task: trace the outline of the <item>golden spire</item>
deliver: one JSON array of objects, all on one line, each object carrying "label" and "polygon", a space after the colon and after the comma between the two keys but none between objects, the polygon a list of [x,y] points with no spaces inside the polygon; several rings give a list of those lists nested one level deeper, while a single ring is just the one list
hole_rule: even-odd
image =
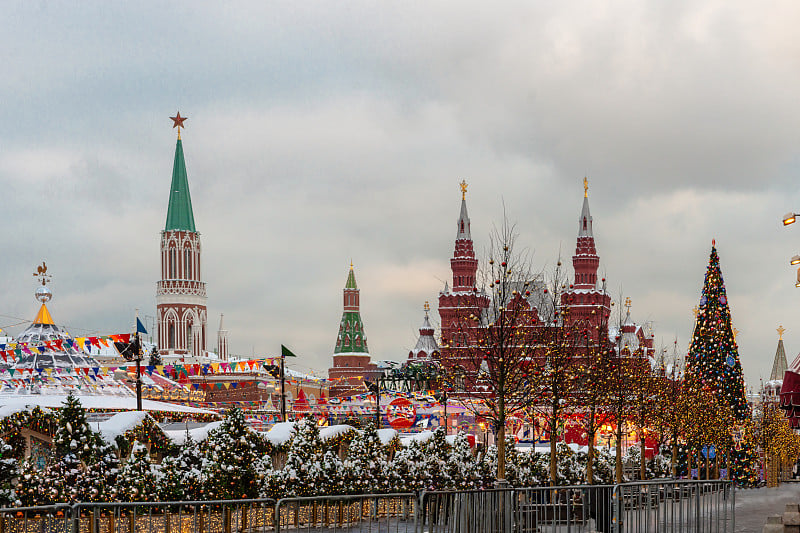
[{"label": "golden spire", "polygon": [[463,181],[459,184],[462,194],[462,200],[465,200],[465,193],[466,195],[468,185],[466,181],[465,180],[461,180]]},{"label": "golden spire", "polygon": [[584,183],[585,194],[585,198],[588,198],[588,178],[586,177],[585,176],[583,181]]},{"label": "golden spire", "polygon": [[777,331],[779,335],[779,340],[782,340],[782,337],[783,333],[787,330],[781,325],[777,328],[776,332]]},{"label": "golden spire", "polygon": [[627,309],[628,314],[632,305],[632,302],[630,297],[627,297],[625,301],[625,306]]},{"label": "golden spire", "polygon": [[427,316],[430,309],[430,306],[428,301],[425,301],[424,308],[424,312],[425,310],[426,316]]},{"label": "golden spire", "polygon": [[350,269],[351,270],[353,270],[353,262],[351,258]]}]

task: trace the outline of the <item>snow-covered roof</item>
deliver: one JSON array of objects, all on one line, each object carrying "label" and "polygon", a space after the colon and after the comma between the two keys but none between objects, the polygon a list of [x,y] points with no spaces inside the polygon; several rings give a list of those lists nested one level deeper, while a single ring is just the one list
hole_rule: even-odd
[{"label": "snow-covered roof", "polygon": [[[23,396],[8,396],[0,397],[0,406],[35,406],[55,408],[61,408],[66,400],[68,394],[31,394]],[[136,408],[136,399],[131,397],[92,395],[76,395],[81,404],[85,409],[112,410],[130,410]],[[193,414],[215,414],[213,411],[164,402],[142,399],[142,409],[146,411],[179,412]]]},{"label": "snow-covered roof", "polygon": [[278,446],[282,445],[288,442],[294,433],[295,426],[295,422],[281,422],[275,424],[265,435],[271,444]]},{"label": "snow-covered roof", "polygon": [[398,436],[398,432],[394,429],[390,428],[384,428],[382,429],[378,429],[377,432],[381,445],[385,446],[389,444],[392,440]]},{"label": "snow-covered roof", "polygon": [[[6,405],[0,406],[0,420],[8,417],[20,412],[25,411],[29,411],[33,409],[37,405],[24,404],[23,402],[18,404]],[[45,412],[49,411],[49,409],[44,409]]]},{"label": "snow-covered roof", "polygon": [[194,442],[201,442],[205,440],[210,432],[218,427],[222,424],[222,421],[217,421],[205,425],[201,427],[191,429],[187,431],[185,430],[169,430],[164,432],[171,441],[180,446],[186,442],[187,433]]},{"label": "snow-covered roof", "polygon": [[[433,437],[433,431],[428,430],[413,434],[400,436],[401,445],[406,446],[414,441],[421,443],[427,442],[429,440]],[[456,435],[448,435],[445,437],[447,444],[453,445],[455,442]]]},{"label": "snow-covered roof", "polygon": [[320,432],[320,436],[321,440],[325,441],[338,436],[342,434],[350,432],[354,430],[352,426],[344,424],[340,424],[321,428]]},{"label": "snow-covered roof", "polygon": [[98,429],[102,437],[107,443],[111,443],[115,442],[116,437],[123,435],[128,431],[138,426],[149,416],[147,412],[143,411],[130,411],[126,412],[121,412],[114,415],[110,418],[102,422],[98,423]]}]

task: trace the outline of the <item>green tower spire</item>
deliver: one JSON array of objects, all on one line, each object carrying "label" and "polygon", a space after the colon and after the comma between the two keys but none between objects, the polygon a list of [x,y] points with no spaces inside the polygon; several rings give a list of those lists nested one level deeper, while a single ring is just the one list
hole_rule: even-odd
[{"label": "green tower spire", "polygon": [[176,147],[172,178],[165,231],[178,230],[196,232],[184,156],[181,140],[179,136]]},{"label": "green tower spire", "polygon": [[367,341],[360,313],[360,292],[357,287],[352,262],[343,293],[344,304],[343,313],[341,321],[334,354],[347,353],[359,353],[368,354]]}]

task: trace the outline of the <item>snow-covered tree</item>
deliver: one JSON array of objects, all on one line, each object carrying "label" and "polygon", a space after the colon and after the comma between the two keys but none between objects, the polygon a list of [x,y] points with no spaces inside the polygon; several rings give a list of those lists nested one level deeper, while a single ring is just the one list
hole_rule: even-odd
[{"label": "snow-covered tree", "polygon": [[390,489],[394,492],[407,492],[421,490],[426,487],[427,481],[427,477],[425,474],[425,456],[423,452],[422,447],[417,441],[412,441],[396,453],[392,462],[390,463],[387,477]]},{"label": "snow-covered tree", "polygon": [[116,501],[119,496],[117,492],[117,479],[120,469],[120,465],[115,445],[104,444],[97,451],[95,460],[87,466],[84,478],[84,485],[81,489],[81,501],[97,502],[102,501]]},{"label": "snow-covered tree", "polygon": [[323,445],[316,422],[312,417],[306,417],[297,422],[294,433],[290,442],[286,463],[283,469],[271,473],[266,480],[264,493],[274,497],[281,497],[285,495],[307,496],[316,494],[323,481],[322,469]]},{"label": "snow-covered tree", "polygon": [[204,499],[203,466],[204,456],[198,444],[188,437],[180,449],[177,455],[166,457],[161,464],[161,470],[162,476],[159,488],[159,497],[161,501],[179,501],[183,500],[192,501]]},{"label": "snow-covered tree", "polygon": [[447,477],[449,482],[446,488],[453,490],[464,490],[480,488],[479,473],[478,465],[471,448],[467,437],[463,432],[459,432],[456,437],[447,461]]},{"label": "snow-covered tree", "polygon": [[206,497],[210,499],[237,499],[254,498],[258,496],[261,482],[256,470],[257,463],[263,456],[263,441],[247,427],[242,409],[234,408],[229,410],[222,424],[210,433],[203,446],[205,454],[202,470]]},{"label": "snow-covered tree", "polygon": [[38,481],[40,485],[37,491],[43,499],[36,505],[58,503],[72,503],[81,500],[81,490],[85,483],[84,468],[78,456],[73,453],[66,453],[48,464]]},{"label": "snow-covered tree", "polygon": [[388,465],[386,452],[382,446],[375,427],[371,422],[351,440],[346,459],[343,464],[342,474],[344,479],[347,492],[353,494],[364,494],[387,491],[388,486],[386,472]]},{"label": "snow-covered tree", "polygon": [[451,484],[447,464],[451,446],[447,442],[445,436],[445,430],[441,427],[437,427],[433,432],[432,437],[424,443],[425,467],[426,483],[428,490],[441,490]]},{"label": "snow-covered tree", "polygon": [[102,444],[102,439],[90,427],[86,419],[86,413],[79,400],[70,392],[58,414],[57,427],[52,441],[56,457],[62,457],[68,454],[74,454],[81,461],[88,463],[96,458],[96,453]]},{"label": "snow-covered tree", "polygon": [[30,506],[41,505],[48,501],[47,497],[44,493],[45,488],[42,482],[43,473],[34,462],[28,460],[21,462],[20,469],[20,473],[16,488],[17,501],[14,503],[19,506]]},{"label": "snow-covered tree", "polygon": [[118,478],[118,493],[121,501],[140,502],[156,501],[159,483],[161,475],[156,465],[152,464],[148,449],[142,444],[135,440],[132,447],[131,455],[120,471]]},{"label": "snow-covered tree", "polygon": [[345,475],[343,462],[336,453],[328,449],[323,456],[321,464],[321,482],[319,486],[319,494],[324,495],[330,495],[347,494],[348,488],[344,482]]},{"label": "snow-covered tree", "polygon": [[17,499],[13,485],[20,472],[19,463],[13,454],[14,450],[5,440],[0,439],[0,507],[7,507],[13,504]]}]

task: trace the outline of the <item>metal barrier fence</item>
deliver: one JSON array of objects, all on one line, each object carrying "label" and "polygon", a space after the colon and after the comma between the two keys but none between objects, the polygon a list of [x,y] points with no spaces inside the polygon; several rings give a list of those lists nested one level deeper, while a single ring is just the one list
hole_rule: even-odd
[{"label": "metal barrier fence", "polygon": [[0,533],[23,533],[42,532],[67,533],[71,532],[73,512],[72,506],[65,504],[30,507],[22,507],[10,509],[3,509],[0,513]]},{"label": "metal barrier fence", "polygon": [[554,533],[558,532],[649,533],[654,532],[725,533],[734,531],[734,488],[730,481],[655,481],[609,485],[517,488],[450,492],[446,491],[424,492],[420,495],[420,513],[417,518],[417,533]]},{"label": "metal barrier fence", "polygon": [[417,513],[417,496],[413,493],[397,493],[393,494],[286,498],[278,500],[275,506],[276,522],[276,532],[287,531],[307,532],[330,531],[398,533],[414,533]]},{"label": "metal barrier fence", "polygon": [[269,499],[257,500],[231,500],[143,503],[79,503],[71,507],[71,524],[67,533],[133,533],[143,532],[173,533],[194,532],[198,533],[275,532],[274,514],[275,510],[275,500]]},{"label": "metal barrier fence", "polygon": [[263,533],[295,532],[458,533],[558,533],[564,532],[641,533],[645,532],[734,533],[735,486],[729,481],[651,481],[602,486],[541,487],[411,493],[283,498],[277,501],[269,499],[146,503],[93,503],[0,509],[0,533],[152,533]]},{"label": "metal barrier fence", "polygon": [[611,496],[614,488],[610,486],[573,486],[496,489],[488,490],[423,492],[420,497],[420,514],[418,518],[417,533],[483,533],[508,532],[519,533],[600,531],[612,533],[612,522],[614,510]]},{"label": "metal barrier fence", "polygon": [[614,519],[615,531],[622,533],[657,532],[706,533],[733,533],[735,525],[735,490],[731,481],[657,481],[630,483],[614,486],[612,498],[614,506]]}]

